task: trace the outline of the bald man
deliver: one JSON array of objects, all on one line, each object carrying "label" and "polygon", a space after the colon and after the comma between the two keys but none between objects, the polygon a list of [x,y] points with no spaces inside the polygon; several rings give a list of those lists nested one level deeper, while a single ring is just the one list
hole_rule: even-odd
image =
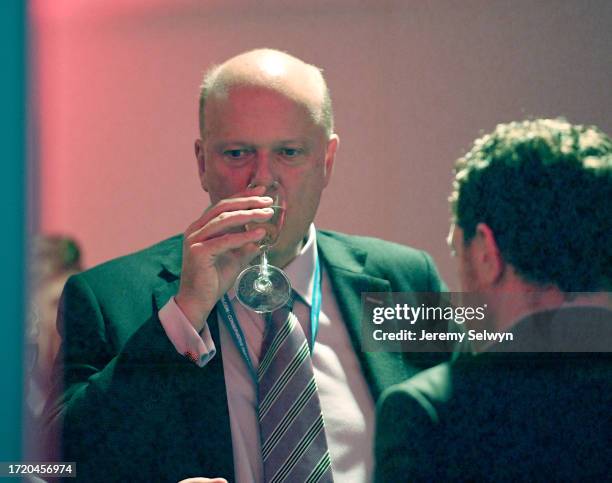
[{"label": "bald man", "polygon": [[[378,240],[315,230],[313,221],[323,191],[331,179],[339,138],[334,132],[330,95],[320,70],[289,55],[275,50],[256,50],[237,56],[207,72],[200,95],[200,137],[194,144],[201,184],[212,204],[181,234],[140,252],[107,263],[70,279],[65,290],[58,320],[64,344],[57,371],[56,396],[47,412],[51,427],[61,440],[61,459],[77,462],[77,477],[85,481],[199,481],[219,477],[238,482],[301,481],[369,481],[372,464],[373,405],[382,390],[419,370],[409,359],[393,353],[365,353],[360,350],[361,293],[393,291],[438,292],[442,285],[430,257],[425,253]],[[275,318],[252,312],[237,302],[233,288],[237,275],[257,258],[265,231],[255,223],[270,220],[272,199],[263,194],[270,185],[277,186],[286,203],[286,221],[269,255],[270,262],[286,272],[293,288],[292,299],[284,315],[292,336],[298,332],[309,348],[299,357],[300,369],[312,373],[307,399],[296,399],[279,418],[269,438],[258,400],[264,383],[257,375],[268,335],[277,336],[272,329]],[[316,407],[317,430],[293,449],[291,439],[298,435],[303,406]],[[279,342],[275,356],[279,358],[288,343]],[[283,387],[272,401],[289,396]]]}]

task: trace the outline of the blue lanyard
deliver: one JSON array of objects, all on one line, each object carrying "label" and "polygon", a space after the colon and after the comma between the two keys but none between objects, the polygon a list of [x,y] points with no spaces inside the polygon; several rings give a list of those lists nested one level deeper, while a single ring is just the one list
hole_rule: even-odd
[{"label": "blue lanyard", "polygon": [[[246,341],[229,297],[225,294],[221,299],[220,309],[220,314],[235,344],[247,366],[247,368],[253,380],[258,381],[257,372],[249,355]],[[311,318],[311,351],[314,350],[314,346],[318,332],[322,296],[321,285],[321,273],[319,260],[317,256],[315,263],[314,283],[312,299]]]},{"label": "blue lanyard", "polygon": [[315,262],[315,267],[313,291],[312,297],[311,318],[311,351],[313,351],[317,335],[318,335],[320,313],[322,296],[321,281],[321,273],[319,260],[317,255]]},{"label": "blue lanyard", "polygon": [[227,328],[229,331],[236,346],[240,352],[247,366],[247,368],[254,382],[258,380],[257,375],[249,355],[245,338],[230,300],[226,293],[221,300],[221,315]]}]

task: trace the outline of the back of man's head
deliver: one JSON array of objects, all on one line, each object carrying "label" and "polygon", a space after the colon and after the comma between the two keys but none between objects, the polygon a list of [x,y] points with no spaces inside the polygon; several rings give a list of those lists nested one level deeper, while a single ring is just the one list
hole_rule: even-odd
[{"label": "back of man's head", "polygon": [[484,223],[492,230],[502,258],[527,282],[539,285],[554,285],[564,292],[583,292],[610,289],[612,284],[612,140],[596,127],[572,125],[563,120],[540,119],[498,125],[494,132],[478,139],[471,150],[456,162],[454,186],[451,202],[454,220],[463,231],[466,246],[473,240],[478,223]]}]

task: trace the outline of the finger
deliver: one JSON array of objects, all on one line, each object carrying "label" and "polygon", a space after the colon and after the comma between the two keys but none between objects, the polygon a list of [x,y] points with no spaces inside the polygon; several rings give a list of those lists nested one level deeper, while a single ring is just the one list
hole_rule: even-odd
[{"label": "finger", "polygon": [[261,254],[261,246],[257,243],[248,243],[241,247],[240,249],[234,250],[238,258],[238,262],[240,266],[246,266],[250,264],[257,256]]},{"label": "finger", "polygon": [[266,190],[265,186],[257,186],[255,187],[249,187],[228,197],[221,200],[217,203],[211,205],[204,211],[207,212],[219,205],[223,205],[228,202],[230,203],[234,200],[243,200],[247,198],[251,198],[255,197],[259,198],[262,197]]},{"label": "finger", "polygon": [[217,204],[209,206],[205,212],[195,221],[188,227],[185,233],[186,236],[201,228],[214,218],[225,212],[253,209],[259,209],[271,206],[273,202],[272,198],[264,196],[254,196],[250,197],[246,197],[230,198],[219,201]]},{"label": "finger", "polygon": [[239,249],[244,247],[248,244],[252,244],[262,239],[265,235],[266,231],[262,228],[255,228],[257,229],[239,233],[229,233],[212,239],[205,242],[198,241],[190,244],[191,249],[197,251],[205,248],[211,256],[217,256],[229,251]]},{"label": "finger", "polygon": [[187,236],[187,240],[191,243],[199,241],[205,241],[228,233],[245,232],[245,225],[252,223],[261,223],[270,219],[274,212],[271,208],[264,208],[252,210],[241,210],[229,212],[223,212],[215,218],[211,220],[204,226]]},{"label": "finger", "polygon": [[215,216],[226,211],[233,211],[241,209],[258,208],[270,206],[273,201],[271,197],[267,196],[245,196],[241,197],[234,197],[221,200],[214,205],[212,205],[207,209],[206,213]]}]

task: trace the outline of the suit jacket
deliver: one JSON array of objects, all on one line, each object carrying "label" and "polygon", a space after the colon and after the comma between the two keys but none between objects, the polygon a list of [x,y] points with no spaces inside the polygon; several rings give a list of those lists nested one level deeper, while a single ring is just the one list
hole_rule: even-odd
[{"label": "suit jacket", "polygon": [[[492,352],[470,354],[427,370],[385,392],[379,401],[375,444],[376,462],[376,482],[438,481],[611,481],[609,464],[612,459],[612,353]],[[559,311],[526,319],[518,324],[512,332],[534,335],[523,339],[528,350],[546,341],[535,335],[552,334],[546,320],[555,324],[571,340],[572,332],[582,335],[581,321],[608,320],[599,326],[611,349],[612,312],[603,309],[579,308]]]},{"label": "suit jacket", "polygon": [[[58,315],[58,325],[63,341],[57,365],[55,394],[45,410],[52,437],[59,438],[62,461],[77,461],[77,477],[83,481],[174,481],[193,476],[222,476],[232,481],[234,477],[231,437],[218,324],[215,312],[207,319],[218,353],[204,368],[198,367],[176,351],[159,322],[157,312],[178,290],[182,252],[182,236],[176,236],[138,253],[114,260],[72,277],[65,287]],[[320,257],[329,275],[337,301],[374,400],[387,387],[417,373],[420,360],[411,361],[399,353],[365,353],[360,350],[361,292],[414,291],[431,292],[441,290],[441,283],[430,257],[423,252],[378,240],[318,231],[317,238]]]}]

